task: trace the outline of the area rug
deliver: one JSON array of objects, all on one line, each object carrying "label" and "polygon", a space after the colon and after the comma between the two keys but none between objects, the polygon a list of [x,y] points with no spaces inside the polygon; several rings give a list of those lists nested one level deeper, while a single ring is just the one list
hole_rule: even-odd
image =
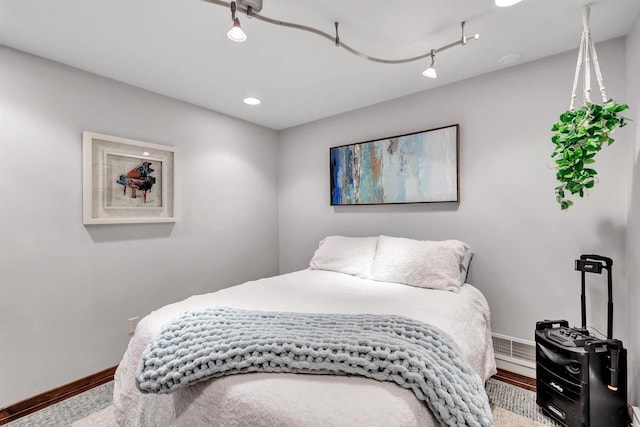
[{"label": "area rug", "polygon": [[[113,381],[17,420],[6,425],[8,427],[28,427],[32,426],[43,427],[118,427],[115,421],[112,403]],[[558,425],[543,415],[535,402],[535,393],[508,384],[494,379],[487,380],[486,388],[491,404],[495,427],[529,427],[556,426]]]}]

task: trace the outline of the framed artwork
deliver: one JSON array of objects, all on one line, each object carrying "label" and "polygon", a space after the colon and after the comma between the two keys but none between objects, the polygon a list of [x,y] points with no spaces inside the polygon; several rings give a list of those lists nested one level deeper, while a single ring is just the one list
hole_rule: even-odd
[{"label": "framed artwork", "polygon": [[330,189],[331,205],[352,205],[459,202],[459,171],[458,167],[459,139],[459,124],[414,133],[330,148]]},{"label": "framed artwork", "polygon": [[83,131],[83,224],[105,224],[175,222],[174,208],[175,192],[175,151],[173,147]]}]

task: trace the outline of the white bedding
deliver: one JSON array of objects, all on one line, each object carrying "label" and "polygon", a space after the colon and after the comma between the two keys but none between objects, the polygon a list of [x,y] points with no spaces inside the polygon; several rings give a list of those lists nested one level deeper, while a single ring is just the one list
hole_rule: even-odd
[{"label": "white bedding", "polygon": [[220,306],[258,310],[339,313],[401,314],[439,327],[456,341],[473,370],[485,381],[496,372],[491,339],[488,305],[483,295],[471,285],[465,284],[458,293],[363,279],[340,273],[318,270],[303,270],[297,272],[250,282],[208,294],[195,296],[153,312],[141,320],[115,375],[114,402],[116,419],[121,426],[396,426],[436,426],[436,422],[424,403],[419,401],[412,392],[393,383],[355,377],[284,374],[248,374],[228,376],[187,387],[169,395],[141,394],[135,386],[135,375],[142,352],[161,327],[184,311]]}]

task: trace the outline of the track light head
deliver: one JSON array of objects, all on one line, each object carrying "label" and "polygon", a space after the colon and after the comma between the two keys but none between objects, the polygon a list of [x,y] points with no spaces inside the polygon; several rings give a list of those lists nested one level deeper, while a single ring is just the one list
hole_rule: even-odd
[{"label": "track light head", "polygon": [[232,28],[227,32],[227,37],[231,40],[235,42],[242,42],[246,41],[247,37],[243,30],[242,29],[238,18],[236,17],[233,24]]},{"label": "track light head", "polygon": [[437,78],[437,73],[435,67],[436,63],[435,58],[435,53],[433,49],[430,54],[431,58],[431,63],[429,67],[424,71],[422,72],[423,76],[434,79]]},{"label": "track light head", "polygon": [[434,79],[437,78],[437,73],[435,69],[435,67],[431,66],[424,71],[422,72],[423,76]]},{"label": "track light head", "polygon": [[435,68],[431,66],[424,71],[422,72],[423,76],[434,79],[437,78],[437,73],[435,69]]}]

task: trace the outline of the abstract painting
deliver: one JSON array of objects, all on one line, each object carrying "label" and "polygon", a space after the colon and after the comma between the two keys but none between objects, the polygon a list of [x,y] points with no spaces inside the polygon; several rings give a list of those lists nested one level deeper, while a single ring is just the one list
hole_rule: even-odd
[{"label": "abstract painting", "polygon": [[175,151],[173,147],[88,132],[83,132],[84,175],[83,186],[83,224],[105,224],[155,222],[175,222],[174,209],[174,173]]},{"label": "abstract painting", "polygon": [[458,164],[459,124],[376,140],[330,148],[330,179],[331,205],[399,204],[406,203],[458,202],[459,189]]}]

